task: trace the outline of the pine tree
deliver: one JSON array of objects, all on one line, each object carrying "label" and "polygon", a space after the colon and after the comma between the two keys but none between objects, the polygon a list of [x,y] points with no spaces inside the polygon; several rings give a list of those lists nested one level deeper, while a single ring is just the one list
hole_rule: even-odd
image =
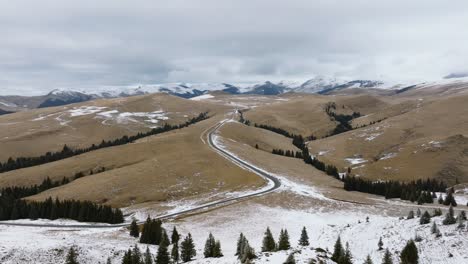
[{"label": "pine tree", "polygon": [[346,245],[346,250],[345,248],[344,254],[342,254],[338,260],[338,263],[341,264],[352,264],[352,256],[349,248],[349,244],[347,242]]},{"label": "pine tree", "polygon": [[174,263],[178,263],[180,257],[179,254],[179,250],[178,241],[176,241],[173,245],[171,252],[171,257]]},{"label": "pine tree", "polygon": [[408,215],[407,218],[408,219],[413,219],[414,217],[414,212],[415,211],[411,210]]},{"label": "pine tree", "polygon": [[108,257],[106,261],[106,264],[112,264],[110,257]]},{"label": "pine tree", "polygon": [[437,226],[435,221],[434,221],[432,226],[431,227],[431,232],[432,234],[436,234],[439,233],[439,230]]},{"label": "pine tree", "polygon": [[452,205],[450,205],[449,210],[445,217],[445,218],[442,223],[445,225],[449,225],[457,223],[456,222],[456,220],[454,216],[454,211]]},{"label": "pine tree", "polygon": [[167,247],[170,245],[170,241],[168,236],[165,230],[166,229],[162,229],[162,233],[160,243],[160,245],[163,244]]},{"label": "pine tree", "polygon": [[299,241],[299,245],[302,246],[309,246],[309,239],[306,228],[304,227],[303,227]]},{"label": "pine tree", "polygon": [[249,244],[249,243],[245,236],[244,235],[241,245],[241,249],[239,257],[238,257],[242,263],[250,262],[250,260],[255,258],[256,257],[255,253],[253,249]]},{"label": "pine tree", "polygon": [[[170,263],[170,259],[166,242],[162,241],[162,243],[160,243],[157,253],[155,264],[168,264]],[[163,239],[164,241],[164,238]]]},{"label": "pine tree", "polygon": [[441,209],[437,208],[435,209],[434,210],[433,216],[435,217],[436,216],[441,216],[443,214]]},{"label": "pine tree", "polygon": [[122,260],[122,264],[132,264],[132,253],[131,249],[127,249],[129,250],[124,254],[124,256]]},{"label": "pine tree", "polygon": [[331,258],[332,261],[338,262],[338,261],[344,253],[343,245],[341,243],[341,239],[338,235],[338,239],[336,240],[333,252],[333,254]]},{"label": "pine tree", "polygon": [[366,260],[365,259],[364,264],[373,264],[373,262],[370,256],[371,255],[367,255]]},{"label": "pine tree", "polygon": [[271,252],[276,250],[276,243],[270,230],[268,226],[264,235],[262,246],[262,252]]},{"label": "pine tree", "polygon": [[143,227],[140,238],[140,243],[145,243],[149,244],[150,240],[150,238],[151,218],[148,216],[143,226]]},{"label": "pine tree", "polygon": [[65,264],[78,264],[77,257],[78,255],[75,250],[74,247],[71,247],[68,252],[67,257],[66,255],[66,260]]},{"label": "pine tree", "polygon": [[137,223],[135,219],[133,219],[133,220],[130,227],[130,236],[132,236],[136,238],[140,237],[139,236],[139,229]]},{"label": "pine tree", "polygon": [[131,264],[136,263],[140,264],[141,262],[142,256],[140,250],[136,244],[130,254],[131,258]]},{"label": "pine tree", "polygon": [[458,206],[457,205],[456,201],[453,195],[454,190],[452,189],[450,189],[447,194],[443,202],[444,205]]},{"label": "pine tree", "polygon": [[282,264],[296,264],[295,257],[294,259],[294,255],[292,252],[287,258],[285,262]]},{"label": "pine tree", "polygon": [[416,214],[418,218],[419,217],[421,216],[421,211],[418,207],[417,212]]},{"label": "pine tree", "polygon": [[392,256],[390,252],[387,247],[387,249],[385,251],[384,256],[382,262],[382,264],[393,264]]},{"label": "pine tree", "polygon": [[149,249],[149,247],[147,247],[146,252],[145,251],[143,258],[144,260],[144,264],[153,264],[153,257]]},{"label": "pine tree", "polygon": [[422,225],[430,223],[431,219],[431,218],[430,214],[426,211],[421,215],[420,220],[420,224]]},{"label": "pine tree", "polygon": [[464,224],[464,220],[462,216],[460,215],[459,215],[456,220],[458,224],[457,227],[458,229],[462,229],[466,226]]},{"label": "pine tree", "polygon": [[439,204],[443,204],[444,202],[444,200],[441,193],[438,198],[438,202]]},{"label": "pine tree", "polygon": [[401,264],[418,264],[419,257],[417,248],[413,240],[409,240],[406,245],[401,252],[400,256]]},{"label": "pine tree", "polygon": [[243,233],[240,233],[240,235],[237,242],[236,252],[235,256],[239,256],[241,252],[242,248],[242,244],[244,240],[244,236]]},{"label": "pine tree", "polygon": [[174,245],[174,243],[178,243],[180,238],[180,236],[175,226],[173,228],[171,239],[171,241]]},{"label": "pine tree", "polygon": [[378,243],[378,250],[382,250],[383,248],[383,244],[382,237],[380,237]]},{"label": "pine tree", "polygon": [[190,233],[189,233],[181,244],[181,258],[183,262],[186,262],[191,261],[194,256],[196,256],[196,252],[192,237]]},{"label": "pine tree", "polygon": [[221,245],[220,241],[218,239],[215,244],[214,250],[213,257],[217,258],[222,257],[224,256],[222,252]]},{"label": "pine tree", "polygon": [[278,250],[286,250],[290,249],[290,246],[289,237],[288,233],[286,229],[282,230],[281,229],[280,235],[278,241]]},{"label": "pine tree", "polygon": [[214,236],[210,233],[206,241],[204,250],[204,254],[205,258],[209,258],[214,257],[214,250],[216,242]]}]

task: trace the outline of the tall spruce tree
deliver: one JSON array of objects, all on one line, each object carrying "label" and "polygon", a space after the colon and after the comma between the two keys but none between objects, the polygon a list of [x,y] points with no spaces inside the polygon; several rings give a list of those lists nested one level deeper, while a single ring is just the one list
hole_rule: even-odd
[{"label": "tall spruce tree", "polygon": [[222,249],[221,248],[221,244],[219,240],[217,240],[215,244],[214,251],[215,252],[213,254],[215,258],[223,257]]},{"label": "tall spruce tree", "polygon": [[333,261],[338,262],[338,261],[344,253],[344,249],[342,245],[340,236],[339,235],[335,243],[334,247],[334,251],[331,258]]},{"label": "tall spruce tree", "polygon": [[456,222],[456,220],[454,216],[454,211],[452,205],[450,205],[449,210],[444,219],[442,223],[444,224],[442,225],[448,225],[455,224]]},{"label": "tall spruce tree", "polygon": [[153,264],[153,257],[149,249],[149,247],[147,247],[145,252],[143,256],[144,264]]},{"label": "tall spruce tree", "polygon": [[407,218],[408,219],[413,219],[414,217],[414,212],[415,211],[411,210],[408,215]]},{"label": "tall spruce tree", "polygon": [[426,211],[421,215],[420,220],[420,224],[422,225],[430,223],[431,219],[431,217],[429,213],[427,212],[429,211]]},{"label": "tall spruce tree", "polygon": [[172,260],[174,263],[178,263],[180,258],[179,252],[179,248],[178,241],[176,241],[173,245],[171,251],[171,256]]},{"label": "tall spruce tree", "polygon": [[216,242],[214,237],[211,232],[206,241],[204,249],[204,254],[205,258],[209,258],[214,257],[214,251]]},{"label": "tall spruce tree", "polygon": [[278,241],[278,250],[286,250],[290,249],[290,247],[289,236],[287,231],[285,228],[284,230],[282,229],[280,233],[280,235]]},{"label": "tall spruce tree", "polygon": [[437,235],[435,236],[439,236],[440,232],[435,221],[434,221],[432,226],[431,227],[431,233]]},{"label": "tall spruce tree", "polygon": [[69,250],[66,257],[66,261],[65,264],[78,264],[78,263],[77,259],[78,255],[76,252],[74,247],[72,246]]},{"label": "tall spruce tree", "polygon": [[344,254],[341,255],[337,262],[340,264],[352,264],[352,255],[349,248],[349,244],[347,242],[346,244],[346,249],[344,250]]},{"label": "tall spruce tree", "polygon": [[243,263],[249,263],[252,259],[256,258],[255,252],[253,248],[250,245],[246,237],[244,235],[241,244],[241,248],[240,253],[238,257],[242,264]]},{"label": "tall spruce tree", "polygon": [[174,225],[171,237],[171,241],[174,245],[174,243],[178,243],[180,238],[180,236],[175,226]]},{"label": "tall spruce tree", "polygon": [[163,244],[167,247],[170,245],[170,241],[168,236],[164,228],[162,228],[162,234],[161,236],[160,245]]},{"label": "tall spruce tree", "polygon": [[270,230],[268,226],[265,233],[262,244],[262,252],[271,252],[276,250],[276,243]]},{"label": "tall spruce tree", "polygon": [[196,256],[196,252],[195,247],[191,234],[189,233],[182,242],[181,245],[181,259],[183,262],[187,262],[192,260],[192,258]]},{"label": "tall spruce tree", "polygon": [[240,235],[237,241],[237,244],[235,256],[239,256],[241,252],[242,248],[242,244],[244,240],[244,236],[243,233],[240,233]]},{"label": "tall spruce tree", "polygon": [[366,260],[365,258],[364,264],[373,264],[373,262],[370,256],[371,255],[367,255]]},{"label": "tall spruce tree", "polygon": [[387,249],[385,251],[384,256],[382,260],[382,264],[393,264],[392,256],[390,252],[387,247]]},{"label": "tall spruce tree", "polygon": [[133,220],[130,227],[130,236],[132,236],[136,238],[140,237],[139,236],[139,228],[135,219],[133,219]]},{"label": "tall spruce tree", "polygon": [[296,259],[295,261],[294,254],[292,253],[290,254],[289,254],[287,258],[283,264],[296,264]]},{"label": "tall spruce tree", "polygon": [[[160,244],[157,252],[155,264],[168,264],[170,263],[170,259],[167,244],[167,242],[163,241]],[[164,237],[163,240],[165,240]]]},{"label": "tall spruce tree", "polygon": [[136,245],[135,245],[130,254],[131,258],[131,262],[132,264],[136,263],[141,264],[142,260],[142,255],[140,250],[138,246]]},{"label": "tall spruce tree", "polygon": [[418,264],[419,259],[418,252],[416,245],[413,240],[409,240],[406,245],[401,252],[400,257],[401,264]]},{"label": "tall spruce tree", "polygon": [[307,232],[306,227],[303,227],[299,241],[299,245],[302,246],[309,246],[309,238]]},{"label": "tall spruce tree", "polygon": [[378,243],[378,249],[379,251],[383,249],[383,244],[382,237],[380,237]]}]

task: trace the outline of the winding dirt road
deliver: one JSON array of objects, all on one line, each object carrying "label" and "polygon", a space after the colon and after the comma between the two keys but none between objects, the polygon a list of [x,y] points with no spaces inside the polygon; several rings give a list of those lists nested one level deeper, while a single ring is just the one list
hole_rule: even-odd
[{"label": "winding dirt road", "polygon": [[[156,217],[153,218],[162,220],[170,218],[174,218],[185,214],[208,209],[235,202],[253,197],[267,194],[274,191],[280,187],[281,183],[279,179],[265,171],[261,170],[242,160],[227,151],[217,144],[215,138],[217,130],[230,120],[224,120],[204,131],[201,136],[202,141],[205,143],[203,139],[206,135],[208,145],[217,153],[238,166],[244,169],[251,171],[265,179],[269,182],[268,188],[264,188],[259,190],[244,194],[237,197],[228,198],[208,203],[184,210]],[[115,225],[107,224],[83,224],[69,225],[47,224],[14,223],[4,222],[0,222],[0,225],[22,226],[29,227],[41,227],[64,228],[112,228],[129,226],[131,223],[113,224]],[[142,223],[145,221],[141,221],[138,223]]]}]

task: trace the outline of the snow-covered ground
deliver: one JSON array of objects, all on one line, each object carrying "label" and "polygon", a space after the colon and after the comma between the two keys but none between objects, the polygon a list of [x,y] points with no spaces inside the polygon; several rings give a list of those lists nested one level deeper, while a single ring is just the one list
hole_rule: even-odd
[{"label": "snow-covered ground", "polygon": [[214,96],[210,94],[205,94],[203,95],[197,96],[190,99],[191,100],[193,100],[198,101],[207,99],[214,98]]},{"label": "snow-covered ground", "polygon": [[168,120],[168,113],[161,109],[151,112],[121,112],[116,109],[109,109],[108,107],[90,106],[82,106],[69,109],[65,106],[62,111],[46,115],[40,115],[30,121],[42,121],[53,117],[57,121],[63,126],[70,124],[73,120],[73,118],[92,115],[92,118],[104,120],[100,123],[107,125],[111,122],[119,124],[140,123],[152,128],[161,121]]},{"label": "snow-covered ground", "polygon": [[[291,210],[278,207],[268,207],[251,202],[237,206],[232,206],[211,212],[206,215],[198,215],[182,220],[165,223],[164,227],[171,231],[174,224],[184,236],[189,232],[193,235],[197,251],[197,258],[191,263],[216,263],[225,264],[238,263],[234,255],[237,237],[242,231],[258,254],[260,252],[264,230],[269,226],[276,240],[281,229],[286,228],[290,236],[291,250],[268,254],[260,254],[256,263],[282,264],[289,253],[298,251],[295,256],[298,263],[307,263],[308,259],[317,257],[316,247],[330,252],[339,235],[344,243],[348,242],[354,258],[354,263],[362,263],[368,253],[375,263],[380,263],[384,252],[378,250],[377,243],[381,236],[385,248],[389,248],[394,257],[394,262],[398,263],[397,256],[407,241],[417,235],[423,238],[417,243],[421,264],[438,263],[468,263],[468,229],[457,229],[457,225],[445,226],[441,225],[442,217],[434,217],[443,236],[438,238],[430,232],[431,224],[419,225],[419,219],[405,220],[383,214],[376,215],[363,208],[329,212],[321,212],[320,208],[311,208],[307,210]],[[0,263],[62,263],[68,247],[75,245],[80,250],[79,263],[103,263],[109,256],[113,263],[120,263],[123,251],[136,244],[137,240],[129,236],[126,228],[74,230],[57,228],[40,228],[5,226],[0,226]],[[205,240],[210,232],[221,241],[224,257],[219,259],[204,259],[202,255]],[[310,246],[305,248],[297,246],[302,226],[307,228],[310,239]],[[156,252],[157,246],[149,246],[152,253]],[[147,245],[138,244],[143,251]],[[369,216],[369,223],[365,220]],[[34,240],[38,243],[29,243]]]}]

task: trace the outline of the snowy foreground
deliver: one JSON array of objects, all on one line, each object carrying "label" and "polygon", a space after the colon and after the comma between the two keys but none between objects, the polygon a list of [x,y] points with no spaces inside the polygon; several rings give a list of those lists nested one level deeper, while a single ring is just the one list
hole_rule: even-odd
[{"label": "snowy foreground", "polygon": [[[437,239],[430,231],[431,224],[419,225],[419,219],[404,220],[388,216],[369,215],[362,211],[327,212],[323,213],[318,210],[308,212],[267,207],[256,204],[249,204],[246,209],[234,206],[211,212],[209,216],[201,215],[188,218],[183,221],[165,223],[164,227],[170,231],[175,224],[183,236],[191,231],[197,247],[197,257],[192,263],[238,263],[234,255],[237,238],[242,231],[258,253],[260,251],[263,234],[268,224],[277,240],[280,228],[287,228],[293,249],[286,251],[273,253],[269,256],[260,254],[255,263],[283,263],[289,253],[297,251],[295,255],[297,263],[307,263],[312,258],[318,257],[328,263],[333,263],[324,257],[328,254],[319,252],[316,248],[332,251],[337,236],[341,235],[343,243],[348,242],[354,258],[354,263],[362,263],[368,253],[375,263],[380,263],[384,252],[378,250],[377,243],[381,236],[385,247],[388,247],[394,256],[394,262],[398,263],[397,255],[404,246],[407,240],[419,235],[424,240],[417,242],[421,263],[468,263],[468,230],[457,230],[457,225],[445,226],[441,225],[442,217],[434,218],[443,236]],[[63,263],[69,246],[76,245],[80,254],[79,259],[80,263],[104,263],[109,256],[113,263],[120,263],[124,251],[136,244],[137,240],[129,236],[126,228],[93,229],[79,230],[60,228],[48,228],[5,226],[0,226],[0,263]],[[206,259],[202,258],[204,242],[210,231],[216,239],[220,239],[225,257],[217,259]],[[308,229],[311,247],[302,248],[296,245],[303,225]],[[150,245],[150,249],[154,254],[158,248]],[[142,250],[146,250],[146,245],[138,244]],[[368,215],[370,222],[365,222]]]}]

